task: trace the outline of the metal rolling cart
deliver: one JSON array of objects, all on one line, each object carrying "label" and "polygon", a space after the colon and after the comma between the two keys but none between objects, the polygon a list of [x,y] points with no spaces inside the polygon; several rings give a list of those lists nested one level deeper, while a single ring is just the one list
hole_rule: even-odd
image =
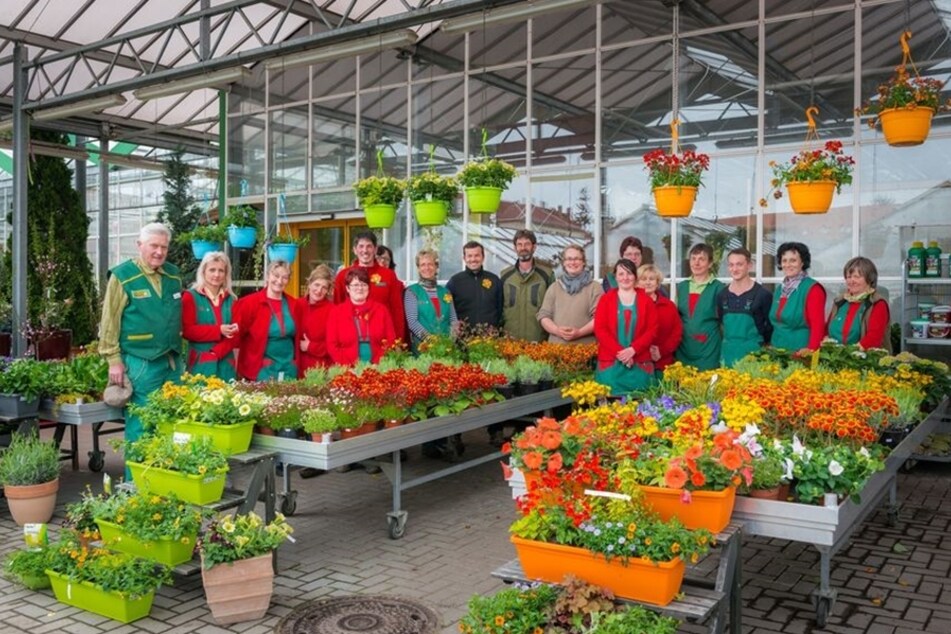
[{"label": "metal rolling cart", "polygon": [[831,559],[849,540],[854,532],[869,515],[877,509],[887,495],[888,501],[888,519],[890,524],[897,524],[899,508],[897,500],[896,475],[909,459],[914,458],[918,446],[946,420],[948,404],[947,398],[899,444],[894,448],[885,461],[885,469],[871,477],[861,493],[861,502],[857,503],[849,499],[839,504],[833,493],[828,495],[827,504],[823,506],[737,497],[732,519],[743,522],[745,533],[750,535],[784,539],[814,545],[820,554],[820,585],[813,593],[817,624],[824,628],[838,592],[831,586]]},{"label": "metal rolling cart", "polygon": [[327,444],[255,434],[252,441],[252,448],[275,452],[283,466],[283,491],[281,496],[280,511],[289,516],[295,512],[297,491],[291,490],[289,475],[291,465],[328,470],[388,454],[392,454],[392,462],[377,462],[392,485],[392,510],[386,514],[391,539],[399,539],[404,535],[408,514],[402,507],[401,493],[406,490],[500,458],[504,455],[498,451],[408,480],[403,479],[400,450],[475,429],[548,410],[559,405],[569,403],[570,399],[562,397],[559,388],[545,391],[492,404],[453,415],[419,421],[357,437]]},{"label": "metal rolling cart", "polygon": [[[72,461],[74,470],[78,469],[77,441],[78,426],[91,425],[93,449],[88,453],[89,460],[88,466],[91,471],[100,472],[104,465],[104,453],[100,448],[100,436],[122,432],[124,428],[124,417],[122,409],[111,407],[102,402],[57,405],[50,401],[43,401],[38,415],[40,419],[58,423],[54,438],[59,445],[65,433],[66,426],[70,426],[70,437],[72,445]],[[103,429],[105,423],[112,423],[116,425]]]},{"label": "metal rolling cart", "polygon": [[[718,564],[715,579],[711,581],[704,578],[691,575],[692,566],[688,566],[680,594],[669,605],[661,606],[622,599],[626,603],[641,605],[662,614],[695,623],[707,623],[710,634],[722,634],[729,619],[731,634],[740,634],[742,630],[741,571],[741,557],[743,525],[733,520],[717,537]],[[494,571],[492,575],[508,583],[533,581],[525,576],[518,559],[514,559]]]}]

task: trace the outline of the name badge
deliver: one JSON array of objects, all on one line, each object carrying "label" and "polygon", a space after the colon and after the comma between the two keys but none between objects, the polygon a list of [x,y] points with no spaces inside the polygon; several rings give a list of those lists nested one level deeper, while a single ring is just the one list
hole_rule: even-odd
[{"label": "name badge", "polygon": [[175,292],[177,293],[173,294],[173,299],[181,299],[182,293],[180,292]]},{"label": "name badge", "polygon": [[132,297],[135,299],[145,299],[151,297],[151,293],[150,290],[144,289],[138,289],[132,291]]}]

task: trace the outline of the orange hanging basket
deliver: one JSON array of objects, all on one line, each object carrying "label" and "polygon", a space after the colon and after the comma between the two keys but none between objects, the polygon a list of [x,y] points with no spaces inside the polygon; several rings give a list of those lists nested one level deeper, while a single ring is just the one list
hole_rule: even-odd
[{"label": "orange hanging basket", "polygon": [[826,213],[831,206],[833,196],[836,190],[836,181],[795,181],[787,183],[787,190],[793,211],[799,214],[815,214]]},{"label": "orange hanging basket", "polygon": [[692,529],[705,528],[714,533],[719,533],[729,524],[735,501],[736,488],[732,487],[719,491],[691,491],[690,502],[686,504],[682,499],[683,491],[679,489],[641,485],[640,488],[648,505],[665,521],[676,516],[685,527]]},{"label": "orange hanging basket", "polygon": [[910,108],[894,108],[881,111],[878,116],[881,123],[884,136],[888,145],[898,147],[914,146],[922,144],[929,134],[934,110],[927,107],[912,107]]},{"label": "orange hanging basket", "polygon": [[689,216],[692,210],[697,195],[698,187],[692,186],[663,185],[652,189],[658,214],[663,217],[679,218]]},{"label": "orange hanging basket", "polygon": [[565,575],[570,574],[591,584],[610,589],[616,596],[661,606],[669,604],[680,590],[686,565],[678,558],[664,562],[645,561],[632,557],[624,563],[618,558],[606,560],[604,556],[585,549],[544,542],[521,539],[514,536],[510,538],[514,545],[525,576],[532,579],[561,585]]}]

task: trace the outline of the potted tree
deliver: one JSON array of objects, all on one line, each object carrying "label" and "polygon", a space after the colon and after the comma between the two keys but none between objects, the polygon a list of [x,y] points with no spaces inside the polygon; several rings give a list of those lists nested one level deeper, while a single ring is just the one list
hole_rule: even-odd
[{"label": "potted tree", "polygon": [[48,523],[54,512],[59,484],[59,449],[53,441],[41,441],[36,433],[14,434],[8,448],[0,457],[0,482],[3,486],[13,519],[20,525],[28,523]]},{"label": "potted tree", "polygon": [[364,211],[368,228],[390,228],[395,220],[397,209],[404,196],[406,188],[406,180],[380,174],[368,177],[356,182],[353,187],[359,202]]},{"label": "potted tree", "polygon": [[417,221],[420,226],[432,226],[445,224],[450,209],[458,193],[458,184],[455,178],[438,174],[434,170],[430,170],[412,177],[408,182],[406,193],[412,202]]},{"label": "potted tree", "polygon": [[233,247],[243,249],[251,248],[256,244],[259,225],[257,210],[249,205],[231,206],[220,224],[227,228],[228,240]]},{"label": "potted tree", "polygon": [[208,604],[213,617],[219,625],[261,619],[268,610],[273,589],[273,552],[292,534],[292,527],[286,523],[284,516],[280,514],[269,524],[253,513],[239,514],[233,518],[225,516],[212,521],[204,531],[198,543],[202,564],[202,578]]},{"label": "potted tree", "polygon": [[501,160],[484,156],[475,160],[466,162],[462,167],[456,177],[460,185],[465,188],[467,202],[470,212],[477,213],[496,213],[500,205],[502,192],[506,189],[517,175],[516,169],[510,164]]},{"label": "potted tree", "polygon": [[190,231],[180,234],[176,239],[179,243],[191,244],[192,251],[194,256],[197,260],[201,260],[208,252],[221,251],[226,234],[225,228],[216,223],[210,223],[204,224],[200,224]]}]

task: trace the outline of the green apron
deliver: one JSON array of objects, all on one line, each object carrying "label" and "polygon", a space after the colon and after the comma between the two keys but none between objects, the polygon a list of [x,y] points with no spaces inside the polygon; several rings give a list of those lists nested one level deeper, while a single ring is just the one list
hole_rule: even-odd
[{"label": "green apron", "polygon": [[689,309],[690,279],[679,282],[677,289],[677,305],[683,324],[683,337],[675,355],[676,360],[701,370],[717,369],[720,365],[721,347],[720,324],[716,309],[716,297],[725,285],[714,279],[705,287],[697,301],[692,316]]},{"label": "green apron", "polygon": [[607,285],[609,289],[617,288],[618,286],[616,278],[613,272],[609,272],[606,276]]},{"label": "green apron", "polygon": [[805,318],[805,312],[806,300],[809,292],[816,283],[814,279],[806,277],[802,280],[798,286],[787,298],[781,314],[777,313],[783,285],[778,285],[774,293],[773,301],[770,311],[770,319],[774,327],[771,343],[773,347],[796,352],[809,346],[810,330]]},{"label": "green apron", "polygon": [[[648,388],[653,383],[653,373],[646,372],[636,364],[629,368],[615,359],[613,364],[603,369],[598,369],[595,374],[596,381],[611,388],[611,395],[620,396]],[[618,301],[617,328],[617,339],[622,348],[631,346],[637,322],[636,305],[624,306]],[[625,310],[630,311],[630,325],[625,329]]]},{"label": "green apron", "polygon": [[845,341],[841,341],[841,335],[846,317],[852,304],[848,301],[844,301],[838,306],[835,314],[829,326],[828,336],[845,345],[858,343],[862,336],[862,325],[866,312],[872,304],[866,300],[862,300],[847,333]]},{"label": "green apron", "polygon": [[[415,295],[417,302],[417,317],[420,324],[425,331],[431,335],[449,335],[451,331],[451,310],[450,305],[445,298],[451,296],[448,290],[442,286],[436,285],[436,298],[439,303],[439,315],[437,315],[434,303],[425,289],[419,284],[413,284],[407,290]],[[413,334],[411,338],[411,351],[417,353],[420,340]]]},{"label": "green apron", "polygon": [[[236,378],[236,370],[233,350],[223,359],[199,361],[202,352],[210,351],[218,342],[194,342],[188,341],[187,368],[189,373],[207,376],[216,376],[224,380],[229,381]],[[220,325],[217,321],[211,300],[204,294],[192,289],[187,291],[193,296],[196,307],[196,323],[200,325]],[[225,295],[221,307],[222,323],[228,324],[233,323],[232,312],[234,301],[232,295]]]},{"label": "green apron", "polygon": [[268,340],[264,354],[264,363],[257,377],[257,381],[269,381],[292,380],[297,378],[297,368],[294,358],[294,351],[296,327],[286,299],[282,298],[281,307],[283,323],[279,321],[268,301],[268,305],[272,313],[268,334]]},{"label": "green apron", "polygon": [[[740,310],[729,311],[729,304],[725,299],[719,308],[722,315],[723,339],[721,350],[721,366],[726,367],[731,367],[740,359],[752,352],[758,351],[762,347],[764,340],[756,325],[751,313],[753,300],[748,298]],[[726,293],[728,298],[730,294],[728,289]]]}]

